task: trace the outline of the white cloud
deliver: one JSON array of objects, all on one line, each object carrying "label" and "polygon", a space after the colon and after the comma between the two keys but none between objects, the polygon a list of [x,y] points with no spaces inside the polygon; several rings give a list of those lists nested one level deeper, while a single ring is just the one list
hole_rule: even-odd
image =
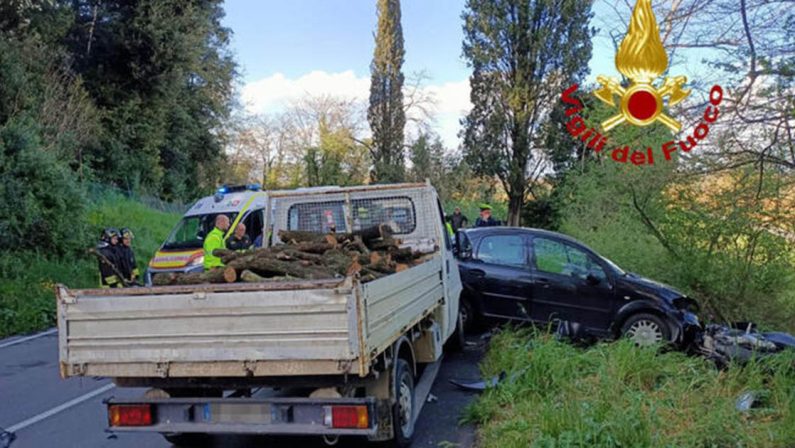
[{"label": "white cloud", "polygon": [[[315,96],[328,95],[357,100],[366,101],[369,95],[370,77],[357,77],[351,70],[337,73],[330,73],[323,71],[313,71],[297,78],[288,78],[280,73],[246,84],[242,90],[242,99],[247,110],[252,113],[277,113],[283,110],[294,100],[306,95]],[[455,149],[459,144],[458,134],[460,126],[459,121],[470,108],[468,80],[438,84],[428,84],[423,88],[436,99],[436,121],[434,129],[440,136],[448,148]]]}]

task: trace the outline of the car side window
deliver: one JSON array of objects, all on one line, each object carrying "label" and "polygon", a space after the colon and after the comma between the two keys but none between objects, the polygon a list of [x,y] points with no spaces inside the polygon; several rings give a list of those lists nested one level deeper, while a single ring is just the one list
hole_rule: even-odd
[{"label": "car side window", "polygon": [[605,272],[602,268],[593,258],[590,254],[570,245],[557,241],[544,238],[535,238],[533,241],[533,247],[536,269],[540,271],[585,279],[589,273],[602,280],[606,280],[607,276]]},{"label": "car side window", "polygon": [[523,237],[518,235],[491,235],[483,238],[480,242],[478,249],[477,259],[486,263],[498,265],[518,267],[526,266],[527,255],[525,247],[526,247]]}]

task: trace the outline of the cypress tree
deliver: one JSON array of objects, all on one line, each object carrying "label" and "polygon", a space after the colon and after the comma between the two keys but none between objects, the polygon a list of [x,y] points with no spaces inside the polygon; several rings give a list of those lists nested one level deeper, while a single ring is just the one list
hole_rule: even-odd
[{"label": "cypress tree", "polygon": [[404,180],[404,157],[403,146],[404,142],[405,112],[403,108],[403,91],[404,77],[402,70],[405,55],[401,23],[400,0],[378,0],[377,6],[378,14],[377,32],[375,38],[376,44],[371,65],[371,81],[368,117],[373,139],[372,149],[374,162],[373,180],[379,182],[400,182]]}]

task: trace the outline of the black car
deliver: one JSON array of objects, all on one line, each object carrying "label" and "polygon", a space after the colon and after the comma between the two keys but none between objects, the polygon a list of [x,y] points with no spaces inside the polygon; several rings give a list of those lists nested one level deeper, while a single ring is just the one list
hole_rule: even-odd
[{"label": "black car", "polygon": [[488,317],[527,322],[543,325],[565,322],[575,324],[590,336],[601,338],[615,338],[625,334],[641,346],[660,342],[687,343],[700,328],[696,313],[697,303],[673,288],[625,271],[578,241],[559,233],[527,228],[492,227],[462,230],[456,234],[457,252],[463,286],[461,310],[465,328],[470,328],[479,318]]}]

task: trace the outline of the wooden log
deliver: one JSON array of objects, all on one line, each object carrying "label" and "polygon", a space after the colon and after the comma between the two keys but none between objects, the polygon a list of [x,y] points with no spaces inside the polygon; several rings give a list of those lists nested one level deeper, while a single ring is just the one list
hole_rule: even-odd
[{"label": "wooden log", "polygon": [[378,272],[385,274],[390,274],[395,273],[395,268],[386,258],[382,258],[378,263],[369,264],[364,267],[368,270]]},{"label": "wooden log", "polygon": [[359,263],[358,259],[354,259],[352,263],[349,266],[346,272],[346,276],[350,276],[359,273],[362,269],[362,265]]},{"label": "wooden log", "polygon": [[322,233],[309,232],[305,231],[296,231],[280,230],[278,233],[279,237],[283,242],[290,243],[313,242],[311,243],[320,242],[324,242],[326,234]]},{"label": "wooden log", "polygon": [[336,245],[332,245],[324,241],[322,242],[316,242],[310,243],[308,242],[291,245],[289,246],[296,251],[314,254],[324,254],[325,252],[336,248]]},{"label": "wooden log", "polygon": [[350,275],[349,269],[355,258],[358,262],[359,255],[338,249],[326,251],[323,257],[323,266],[336,273],[342,275]]},{"label": "wooden log", "polygon": [[216,268],[209,271],[198,273],[184,273],[180,274],[174,273],[166,275],[162,274],[155,276],[154,283],[159,286],[168,285],[184,285],[208,283],[226,283],[224,276],[225,269],[220,268]]},{"label": "wooden log", "polygon": [[397,249],[400,244],[399,240],[390,237],[371,242],[368,246],[369,249],[374,250],[384,250]]},{"label": "wooden log", "polygon": [[406,262],[422,256],[418,253],[414,253],[411,248],[400,248],[394,247],[389,249],[389,253],[394,260],[399,261]]},{"label": "wooden log", "polygon": [[369,258],[369,263],[371,264],[375,264],[382,260],[384,257],[378,252],[371,252]]},{"label": "wooden log", "polygon": [[228,283],[233,283],[237,280],[238,276],[237,277],[237,272],[234,268],[230,267],[226,267],[223,272],[223,276],[225,281]]},{"label": "wooden log", "polygon": [[331,234],[327,234],[324,238],[326,242],[330,245],[335,248],[338,246],[339,242],[335,236]]},{"label": "wooden log", "polygon": [[293,277],[309,279],[320,279],[333,278],[334,276],[330,269],[317,266],[302,266],[298,263],[279,260],[274,258],[262,257],[261,256],[235,260],[235,262],[240,261],[234,268],[240,270],[249,270],[259,275],[267,277],[279,276],[283,276],[287,275]]},{"label": "wooden log", "polygon": [[249,270],[243,270],[240,275],[241,280],[245,282],[250,282],[250,283],[267,281],[268,279],[264,277],[260,276]]},{"label": "wooden log", "polygon": [[395,268],[395,272],[402,272],[410,268],[410,266],[406,264],[398,263]]}]

